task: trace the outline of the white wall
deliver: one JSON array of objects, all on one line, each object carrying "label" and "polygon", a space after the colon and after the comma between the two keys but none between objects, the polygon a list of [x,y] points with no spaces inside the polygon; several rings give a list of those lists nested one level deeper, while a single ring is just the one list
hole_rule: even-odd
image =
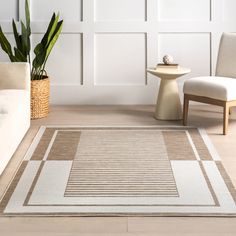
[{"label": "white wall", "polygon": [[[38,42],[44,33],[53,11],[60,11],[62,17],[65,21],[63,32],[49,60],[47,69],[51,77],[51,101],[55,104],[148,104],[155,103],[158,86],[158,79],[146,73],[146,68],[154,66],[167,53],[172,54],[178,63],[192,69],[192,73],[179,80],[180,90],[185,79],[192,76],[207,75],[214,73],[219,40],[223,31],[236,31],[236,0],[230,0],[49,0],[31,0],[32,25],[33,35],[32,39],[33,43]],[[18,20],[24,16],[24,0],[0,0],[2,2],[0,10],[0,22],[8,36],[12,40],[11,22],[12,16]],[[8,58],[0,51],[0,60],[4,62]]]}]

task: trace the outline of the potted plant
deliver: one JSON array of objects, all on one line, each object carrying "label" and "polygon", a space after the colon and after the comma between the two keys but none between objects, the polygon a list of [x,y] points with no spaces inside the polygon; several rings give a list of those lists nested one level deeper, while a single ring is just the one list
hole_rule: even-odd
[{"label": "potted plant", "polygon": [[49,104],[50,86],[49,77],[46,72],[45,67],[49,56],[62,30],[63,20],[59,20],[59,14],[53,14],[46,32],[43,37],[40,43],[38,43],[34,49],[34,58],[31,62],[30,52],[31,54],[31,39],[30,14],[28,0],[25,0],[25,23],[20,22],[21,26],[21,35],[18,31],[14,19],[12,20],[12,24],[15,42],[15,45],[13,49],[3,32],[0,25],[0,43],[1,47],[8,55],[11,62],[29,62],[31,66],[31,118],[34,119],[45,117],[49,114]]}]

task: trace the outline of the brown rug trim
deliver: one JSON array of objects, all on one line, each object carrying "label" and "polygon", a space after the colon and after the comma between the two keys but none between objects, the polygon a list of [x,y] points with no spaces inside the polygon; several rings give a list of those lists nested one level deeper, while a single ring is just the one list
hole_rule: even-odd
[{"label": "brown rug trim", "polygon": [[47,159],[48,160],[74,160],[75,155],[77,151],[78,144],[80,139],[81,132],[79,131],[58,131],[57,135],[52,146],[48,156]]},{"label": "brown rug trim", "polygon": [[222,161],[215,161],[215,162],[220,173],[223,178],[228,189],[236,205],[236,193],[235,188],[232,182],[223,165],[221,162]]},{"label": "brown rug trim", "polygon": [[162,131],[163,136],[164,140],[168,155],[169,160],[196,160],[196,158],[192,148],[190,144],[187,136],[185,132],[181,131]]},{"label": "brown rug trim", "polygon": [[31,158],[31,160],[43,160],[45,154],[49,144],[55,131],[56,131],[56,129],[46,128],[46,129],[39,142]]},{"label": "brown rug trim", "polygon": [[209,191],[210,189],[211,195],[212,196],[216,206],[220,206],[220,204],[214,191],[211,184],[206,172],[204,167],[202,161],[199,161],[199,165],[201,169],[204,176],[206,182],[208,186]]},{"label": "brown rug trim", "polygon": [[87,127],[83,127],[77,126],[79,127],[73,126],[74,127],[66,126],[65,127],[59,126],[52,127],[48,126],[50,127],[46,127],[46,130],[54,131],[57,130],[78,130],[76,131],[85,130],[136,130],[134,131],[141,130],[152,130],[150,131],[156,130],[160,131],[167,130],[173,131],[174,130],[183,132],[187,130],[192,130],[197,128],[192,127],[176,126],[170,126],[164,127],[166,126],[156,126],[158,127],[152,126],[146,126],[142,127],[132,126],[134,127],[129,126],[125,127],[126,126],[119,127],[121,126],[115,127],[116,126],[109,127],[103,126],[105,127],[95,127],[97,126],[91,127],[93,126]]},{"label": "brown rug trim", "polygon": [[31,196],[33,192],[39,177],[45,163],[46,162],[42,161],[36,174],[33,181],[28,193],[24,202],[23,206],[26,206],[28,203]]},{"label": "brown rug trim", "polygon": [[208,149],[205,143],[200,134],[198,129],[189,129],[189,131],[188,131],[196,148],[198,153],[201,160],[212,160],[212,157],[208,150]]},{"label": "brown rug trim", "polygon": [[14,192],[17,185],[28,163],[28,161],[23,161],[18,170],[16,174],[10,184],[0,203],[0,213],[2,214],[4,211],[13,193]]}]

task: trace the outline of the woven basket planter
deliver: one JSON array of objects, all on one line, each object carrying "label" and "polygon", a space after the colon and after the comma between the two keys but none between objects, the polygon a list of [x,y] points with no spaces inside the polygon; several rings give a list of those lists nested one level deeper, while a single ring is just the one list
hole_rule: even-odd
[{"label": "woven basket planter", "polygon": [[45,117],[49,114],[49,106],[50,86],[50,82],[48,77],[45,77],[45,79],[39,80],[32,80],[31,83],[31,119],[37,119]]}]

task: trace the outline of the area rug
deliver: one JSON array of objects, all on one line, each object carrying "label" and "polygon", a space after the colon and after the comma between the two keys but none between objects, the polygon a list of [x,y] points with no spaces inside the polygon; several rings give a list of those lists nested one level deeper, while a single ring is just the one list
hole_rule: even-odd
[{"label": "area rug", "polygon": [[15,176],[0,202],[0,216],[7,216],[94,216],[98,215],[109,216],[228,216],[236,216],[236,192],[229,178],[222,165],[219,157],[204,130],[190,127],[158,127],[154,126],[142,127],[58,127],[49,126],[40,128]]}]

